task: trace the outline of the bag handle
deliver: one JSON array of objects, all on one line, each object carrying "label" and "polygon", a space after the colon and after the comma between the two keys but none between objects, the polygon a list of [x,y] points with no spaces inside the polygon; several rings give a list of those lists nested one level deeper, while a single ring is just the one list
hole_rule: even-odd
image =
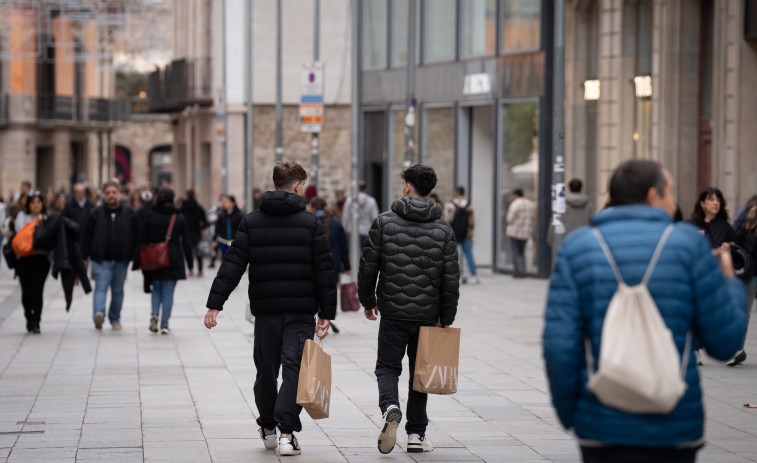
[{"label": "bag handle", "polygon": [[167,243],[170,239],[173,229],[177,214],[173,213],[175,214],[172,214],[166,236],[166,241]]},{"label": "bag handle", "polygon": [[[641,284],[647,285],[665,244],[674,227],[673,224],[669,224],[664,231],[656,247],[653,255],[643,277]],[[618,283],[626,284],[620,272],[616,262],[608,246],[601,233],[596,227],[592,227],[592,231],[597,239],[612,269]]]}]

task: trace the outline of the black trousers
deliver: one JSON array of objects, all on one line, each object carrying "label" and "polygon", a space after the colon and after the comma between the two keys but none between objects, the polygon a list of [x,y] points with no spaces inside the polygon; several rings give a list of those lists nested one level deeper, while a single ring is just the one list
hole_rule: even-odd
[{"label": "black trousers", "polygon": [[50,261],[46,255],[34,255],[27,257],[17,258],[16,263],[16,274],[18,275],[22,291],[22,303],[27,323],[27,331],[39,326],[43,304],[43,297],[44,285],[50,269]]},{"label": "black trousers", "polygon": [[[302,407],[296,404],[296,400],[300,368],[305,341],[313,338],[315,331],[315,315],[302,313],[288,313],[286,314],[264,315],[256,316],[254,332],[254,361],[257,372],[254,387],[255,399],[259,414],[258,425],[269,430],[278,427],[281,433],[301,432],[302,426],[299,417]],[[280,367],[282,371],[282,387],[277,391],[277,383]]]},{"label": "black trousers", "polygon": [[427,394],[418,392],[413,390],[413,380],[419,332],[420,326],[435,326],[435,322],[414,322],[388,319],[381,317],[378,338],[378,348],[375,374],[377,378],[379,393],[379,405],[383,414],[390,405],[399,405],[398,381],[402,371],[402,361],[406,350],[409,362],[409,390],[406,414],[406,433],[411,434],[418,434],[424,437],[428,421],[426,412]]},{"label": "black trousers", "polygon": [[582,446],[581,449],[584,463],[694,463],[697,452],[701,446],[692,448],[654,447],[606,446],[608,447],[586,447]]}]

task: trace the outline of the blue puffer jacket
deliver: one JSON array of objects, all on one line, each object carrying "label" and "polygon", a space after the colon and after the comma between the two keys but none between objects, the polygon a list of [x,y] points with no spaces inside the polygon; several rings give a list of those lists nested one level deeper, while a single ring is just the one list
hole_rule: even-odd
[{"label": "blue puffer jacket", "polygon": [[[574,429],[580,438],[618,445],[639,446],[671,446],[703,437],[704,414],[699,376],[693,349],[689,357],[686,378],[688,389],[676,408],[668,415],[651,414],[639,415],[622,412],[602,405],[588,389],[584,344],[585,335],[590,337],[593,354],[598,359],[604,315],[618,285],[609,264],[596,238],[588,227],[582,227],[569,236],[560,250],[551,279],[545,317],[546,321],[543,338],[544,354],[553,403],[563,426]],[[728,360],[740,349],[745,331],[745,293],[742,283],[736,278],[724,278],[705,238],[691,224],[676,224],[663,250],[648,287],[667,325],[673,333],[679,352],[683,351],[687,332],[692,329],[694,337],[699,339],[709,355],[720,360]],[[595,215],[591,220],[604,236],[627,284],[633,285],[640,283],[659,239],[671,220],[664,211],[643,205],[615,207]]]}]

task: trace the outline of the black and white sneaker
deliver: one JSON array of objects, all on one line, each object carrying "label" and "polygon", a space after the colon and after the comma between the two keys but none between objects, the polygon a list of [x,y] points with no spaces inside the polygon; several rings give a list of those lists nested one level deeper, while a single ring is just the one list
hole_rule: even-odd
[{"label": "black and white sneaker", "polygon": [[275,430],[272,434],[266,434],[262,426],[259,430],[260,436],[263,441],[265,448],[269,450],[275,450],[278,444],[277,434]]},{"label": "black and white sneaker", "polygon": [[409,434],[408,436],[407,453],[416,453],[429,452],[433,451],[433,447],[429,440],[424,436],[422,437],[418,434]]},{"label": "black and white sneaker", "polygon": [[400,408],[395,405],[391,405],[387,409],[383,416],[383,420],[381,426],[381,430],[378,439],[378,450],[383,454],[387,454],[392,451],[396,443],[396,432],[402,418],[402,413]]},{"label": "black and white sneaker", "polygon": [[279,445],[280,455],[285,456],[301,455],[301,449],[295,436],[293,434],[291,439],[284,437],[279,437]]},{"label": "black and white sneaker", "polygon": [[742,363],[746,360],[747,356],[744,350],[740,350],[734,358],[725,365],[730,366],[736,366]]}]

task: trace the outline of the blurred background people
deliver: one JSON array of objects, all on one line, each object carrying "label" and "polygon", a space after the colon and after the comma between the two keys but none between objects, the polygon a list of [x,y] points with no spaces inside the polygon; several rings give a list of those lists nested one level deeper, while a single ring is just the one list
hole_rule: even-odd
[{"label": "blurred background people", "polygon": [[[35,250],[33,254],[28,256],[16,256],[15,271],[21,285],[22,299],[27,331],[34,334],[40,334],[41,313],[44,305],[43,296],[45,283],[51,266],[49,252]],[[38,219],[45,219],[46,209],[42,194],[38,191],[33,191],[30,195],[24,209],[17,214],[15,221],[16,232],[21,231],[24,226]]]},{"label": "blurred background people", "polygon": [[186,221],[189,231],[193,251],[197,261],[198,276],[202,276],[203,272],[203,256],[199,249],[199,245],[202,239],[202,232],[208,225],[205,211],[196,200],[195,191],[190,189],[186,191],[186,197],[181,206],[181,211]]},{"label": "blurred background people", "polygon": [[236,201],[233,195],[224,195],[221,196],[221,209],[218,215],[215,226],[214,238],[212,248],[217,249],[221,252],[221,258],[225,255],[243,218],[241,212],[237,206]]}]

